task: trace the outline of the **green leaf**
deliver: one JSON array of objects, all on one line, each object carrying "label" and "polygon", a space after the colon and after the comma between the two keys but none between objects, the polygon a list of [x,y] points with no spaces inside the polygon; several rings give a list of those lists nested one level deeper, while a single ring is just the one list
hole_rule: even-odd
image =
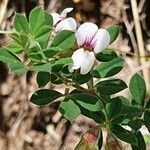
[{"label": "green leaf", "polygon": [[69,65],[65,65],[67,66],[63,67],[61,71],[64,76],[69,79],[73,80],[73,74],[70,73],[69,69]]},{"label": "green leaf", "polygon": [[25,16],[24,16],[20,14],[16,13],[16,15],[14,21],[14,26],[17,32],[22,32],[26,34],[28,34],[30,32],[28,22]]},{"label": "green leaf", "polygon": [[50,81],[50,76],[51,78],[50,73],[46,72],[38,72],[36,80],[39,87],[43,87],[44,86]]},{"label": "green leaf", "polygon": [[42,48],[47,48],[48,40],[49,40],[52,29],[50,26],[45,26],[44,24],[44,26],[39,29],[39,30],[35,35],[35,37],[34,37],[37,42],[39,42],[39,44],[40,44]]},{"label": "green leaf", "polygon": [[135,107],[140,107],[138,108],[142,107],[133,99],[131,99],[131,105]]},{"label": "green leaf", "polygon": [[150,129],[150,111],[145,111],[144,116],[144,123],[146,126],[146,127]]},{"label": "green leaf", "polygon": [[102,100],[105,104],[111,102],[111,96],[109,95],[100,95],[100,96]]},{"label": "green leaf", "polygon": [[46,25],[52,27],[53,27],[53,18],[51,14],[47,12],[45,12],[45,20],[44,25]]},{"label": "green leaf", "polygon": [[37,72],[41,71],[44,72],[50,72],[52,67],[52,63],[50,61],[49,63],[43,64],[39,64],[30,66],[29,69],[29,70]]},{"label": "green leaf", "polygon": [[63,95],[57,91],[46,89],[41,89],[43,90],[39,90],[33,93],[33,95],[31,97],[30,102],[34,103],[32,104],[40,105],[44,105],[48,104],[53,101],[61,97]]},{"label": "green leaf", "polygon": [[0,49],[0,60],[9,65],[10,69],[16,73],[21,74],[25,73],[27,70],[27,69],[24,65],[19,59],[18,57],[17,57],[12,53],[4,49]]},{"label": "green leaf", "polygon": [[34,48],[33,46],[30,50],[29,48],[28,54],[28,58],[32,60],[34,62],[42,63],[45,59],[44,57],[44,53],[43,55],[41,48],[40,50],[40,47],[36,46]]},{"label": "green leaf", "polygon": [[75,94],[68,96],[76,102],[74,103],[77,103],[80,108],[80,106],[88,110],[95,112],[100,110],[101,108],[100,101],[97,97],[89,95],[82,93],[78,93],[76,94]]},{"label": "green leaf", "polygon": [[106,120],[104,113],[100,110],[101,111],[91,111],[86,109],[81,106],[79,106],[81,111],[81,115],[82,114],[87,117],[94,120],[95,122],[99,124],[105,122]]},{"label": "green leaf", "polygon": [[73,90],[69,93],[70,95],[79,93],[83,93],[79,90],[75,89]]},{"label": "green leaf", "polygon": [[131,120],[135,117],[141,117],[142,113],[143,112],[139,109],[135,107],[131,106],[127,106],[123,105],[122,110],[121,114],[122,112],[122,114],[126,114],[126,118],[130,120]]},{"label": "green leaf", "polygon": [[142,127],[143,123],[143,120],[136,118],[131,120],[130,120],[128,124],[128,126],[130,126],[133,130],[137,131],[138,130]]},{"label": "green leaf", "polygon": [[28,56],[30,59],[31,60],[34,62],[40,62],[38,63],[42,62],[43,59],[42,52],[40,52],[34,53],[32,52],[28,54]]},{"label": "green leaf", "polygon": [[145,111],[144,116],[144,121],[148,124],[150,125],[150,109],[149,111]]},{"label": "green leaf", "polygon": [[20,39],[22,47],[26,49],[28,45],[27,46],[28,40],[29,40],[27,35],[22,33],[20,33]]},{"label": "green leaf", "polygon": [[13,43],[9,45],[5,48],[8,50],[13,53],[21,53],[23,50],[22,46],[17,43]]},{"label": "green leaf", "polygon": [[129,84],[129,88],[133,98],[136,102],[137,103],[142,106],[144,106],[145,102],[146,88],[145,82],[143,78],[138,74],[134,74],[131,79]]},{"label": "green leaf", "polygon": [[119,92],[125,89],[126,87],[127,89],[127,86],[124,81],[123,81],[119,79],[110,79],[112,80],[107,80],[97,83],[96,86],[97,91],[102,95],[111,95]]},{"label": "green leaf", "polygon": [[150,99],[146,101],[146,108],[150,108]]},{"label": "green leaf", "polygon": [[59,107],[59,110],[61,114],[71,122],[73,122],[75,119],[76,118],[81,114],[80,108],[76,105],[74,101],[71,99],[67,100],[69,99],[67,99],[62,102],[61,103]]},{"label": "green leaf", "polygon": [[115,124],[114,124],[112,125],[111,126],[111,130],[114,135],[121,140],[133,145],[137,145],[137,141],[135,135],[131,132],[125,129],[119,125]]},{"label": "green leaf", "polygon": [[28,56],[28,58],[29,58],[34,62],[42,62],[44,59],[44,53],[43,55],[42,50],[38,42],[34,40],[32,40],[31,39],[30,44],[28,48],[28,52],[27,50],[28,54],[27,52]]},{"label": "green leaf", "polygon": [[[57,51],[59,52],[58,55],[61,59],[62,58],[71,57],[75,49],[73,47],[75,46],[72,46],[72,47],[66,50],[64,50],[62,51],[61,47],[56,47]],[[54,48],[53,46],[52,48]]]},{"label": "green leaf", "polygon": [[110,120],[115,117],[119,114],[120,114],[120,113],[122,109],[122,102],[119,98],[115,97],[117,98],[113,98],[110,103],[107,103],[106,106],[107,118]]},{"label": "green leaf", "polygon": [[91,78],[91,74],[89,73],[85,75],[77,74],[75,75],[73,79],[73,83],[74,81],[75,83],[80,85],[88,82]]},{"label": "green leaf", "polygon": [[16,33],[10,35],[13,40],[14,38],[14,41],[16,42],[12,43],[5,48],[13,53],[19,53],[23,52],[24,49],[26,49],[28,41],[28,35],[27,35],[24,33],[20,33],[19,35]]},{"label": "green leaf", "polygon": [[57,54],[59,52],[58,48],[53,47],[51,48],[43,49],[42,52],[44,53],[45,57],[50,58]]},{"label": "green leaf", "polygon": [[58,78],[58,77],[53,74],[50,74],[50,82],[54,84],[62,84],[64,82]]},{"label": "green leaf", "polygon": [[[77,106],[74,107],[77,107],[78,106],[79,110],[80,108],[80,113],[81,113],[89,118],[93,119],[94,121],[98,123],[103,123],[101,122],[105,121],[105,116],[103,112],[101,110],[100,112],[101,106],[99,100],[97,97],[93,96],[78,92],[79,91],[75,90],[73,92],[72,91],[68,97],[69,100],[74,101],[72,102],[74,106],[76,104]],[[68,112],[68,119],[69,117],[69,111]],[[70,110],[71,108],[67,108]],[[73,106],[72,108],[73,109]]]},{"label": "green leaf", "polygon": [[29,48],[29,53],[32,52],[38,53],[37,52],[42,50],[39,44],[35,39],[31,39],[29,45],[28,50]]},{"label": "green leaf", "polygon": [[9,35],[15,42],[16,43],[19,45],[21,45],[20,36],[20,34],[18,33],[12,33]]},{"label": "green leaf", "polygon": [[64,58],[57,60],[53,66],[52,69],[54,72],[59,72],[60,71],[66,66],[70,65],[72,63],[72,59],[70,58]]},{"label": "green leaf", "polygon": [[[44,26],[40,28],[40,29],[35,35],[35,39],[37,39],[37,40],[43,37],[46,37],[47,37],[47,33],[49,38],[49,34],[52,29],[50,26],[45,26],[44,24]],[[45,35],[46,35],[46,36],[45,36]]]},{"label": "green leaf", "polygon": [[122,100],[123,105],[127,106],[131,106],[131,105],[130,101],[126,98],[122,96],[118,96],[119,99],[120,97],[121,102]]},{"label": "green leaf", "polygon": [[73,46],[75,41],[75,33],[71,31],[67,30],[64,30],[62,31],[57,34],[52,42],[51,47],[57,47],[58,49],[59,50],[64,51],[62,50],[67,50]]},{"label": "green leaf", "polygon": [[119,26],[115,25],[112,26],[107,29],[108,33],[109,31],[110,37],[110,44],[116,40],[119,34]]},{"label": "green leaf", "polygon": [[30,28],[32,35],[35,35],[43,25],[45,21],[45,14],[44,10],[41,9],[43,8],[37,7],[35,8],[30,12],[29,17],[29,22]]},{"label": "green leaf", "polygon": [[58,60],[57,60],[54,65],[55,67],[55,65],[59,65],[63,64],[64,65],[68,65],[72,63],[72,59],[70,58],[62,58]]},{"label": "green leaf", "polygon": [[108,62],[104,62],[97,66],[94,71],[93,74],[94,77],[99,78],[109,77],[114,75],[121,71],[122,67],[123,69],[124,64],[124,60],[121,58],[117,58],[115,59],[114,59]]},{"label": "green leaf", "polygon": [[135,134],[138,142],[138,146],[132,145],[132,150],[146,150],[146,144],[144,140],[144,138],[140,131],[139,131]]},{"label": "green leaf", "polygon": [[119,124],[123,122],[125,120],[126,114],[120,114],[116,115],[113,119],[112,117],[111,123],[114,124]]},{"label": "green leaf", "polygon": [[107,62],[112,60],[116,58],[117,58],[117,54],[112,50],[114,49],[105,49],[101,52],[96,54],[96,59],[101,62]]}]

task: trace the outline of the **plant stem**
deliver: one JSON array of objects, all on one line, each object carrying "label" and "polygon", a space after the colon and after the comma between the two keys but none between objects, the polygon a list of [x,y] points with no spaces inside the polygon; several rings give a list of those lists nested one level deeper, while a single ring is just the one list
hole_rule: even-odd
[{"label": "plant stem", "polygon": [[68,86],[66,86],[64,96],[67,96],[69,93],[70,87]]},{"label": "plant stem", "polygon": [[87,84],[89,90],[93,91],[94,87],[94,85],[93,76]]},{"label": "plant stem", "polygon": [[65,83],[63,84],[67,84],[66,85],[71,82],[71,81],[66,78],[59,73],[57,72],[51,72],[61,80]]},{"label": "plant stem", "polygon": [[94,86],[92,85],[94,85],[93,81],[93,77],[91,81],[90,80],[91,87],[90,85],[91,88],[90,89],[86,89],[81,86],[74,83],[72,83],[72,81],[66,78],[59,73],[57,72],[51,72],[61,80],[63,81],[65,85],[74,87],[74,88],[78,89],[78,90],[86,93],[97,97],[99,99],[100,99],[101,106],[104,108],[106,108],[104,106],[104,102],[102,98],[99,96],[98,95],[96,91],[95,90]]},{"label": "plant stem", "polygon": [[57,72],[51,72],[61,80],[65,83],[63,84],[69,85],[70,87],[70,85],[83,92],[89,92],[88,89],[86,89],[81,86],[74,83],[72,83],[72,81],[66,78],[59,73]]},{"label": "plant stem", "polygon": [[135,29],[137,40],[138,47],[140,56],[142,56],[140,59],[141,64],[143,69],[143,75],[146,83],[147,91],[148,96],[150,92],[150,85],[149,87],[150,82],[149,69],[145,68],[146,64],[146,60],[143,58],[142,57],[145,57],[145,52],[143,38],[142,31],[140,23],[139,13],[138,12],[137,1],[135,0],[129,0],[131,1],[131,5],[134,21],[135,25]]},{"label": "plant stem", "polygon": [[71,83],[70,85],[83,92],[85,92],[89,94],[91,92],[87,89],[83,88],[83,87],[78,85],[74,83]]}]

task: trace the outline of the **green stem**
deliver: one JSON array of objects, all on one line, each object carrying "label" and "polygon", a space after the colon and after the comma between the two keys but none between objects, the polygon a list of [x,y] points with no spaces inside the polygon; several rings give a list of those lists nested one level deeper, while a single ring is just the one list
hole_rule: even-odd
[{"label": "green stem", "polygon": [[72,83],[72,81],[66,78],[59,73],[57,72],[51,72],[61,80],[63,81],[65,85],[71,86],[79,90],[80,91],[84,92],[91,95],[95,96],[99,99],[100,99],[101,106],[102,106],[104,110],[105,106],[104,108],[104,102],[102,98],[99,96],[98,95],[96,91],[95,90],[94,86],[92,85],[94,85],[93,81],[93,77],[91,81],[90,80],[91,88],[92,89],[86,89],[81,86],[74,83]]},{"label": "green stem", "polygon": [[29,67],[35,63],[31,60],[27,65]]},{"label": "green stem", "polygon": [[94,90],[94,85],[93,76],[87,84],[89,90],[92,91]]},{"label": "green stem", "polygon": [[61,80],[65,83],[63,84],[67,84],[66,85],[71,82],[71,81],[66,78],[59,73],[57,72],[51,72]]},{"label": "green stem", "polygon": [[69,94],[70,88],[69,86],[66,86],[64,96],[67,96]]},{"label": "green stem", "polygon": [[64,84],[69,85],[70,87],[70,85],[83,92],[89,92],[88,89],[86,89],[74,83],[72,83],[72,81],[66,78],[59,73],[57,72],[52,72],[54,75],[58,77],[58,78],[64,82]]},{"label": "green stem", "polygon": [[92,95],[96,96],[99,100],[100,99],[101,106],[104,108],[105,108],[104,105],[105,102],[103,100],[98,94],[96,90],[95,91],[94,82],[93,78],[92,78],[87,85],[88,85],[88,87]]},{"label": "green stem", "polygon": [[89,90],[82,87],[74,83],[71,83],[70,85],[83,92],[85,92],[89,94],[91,92]]}]

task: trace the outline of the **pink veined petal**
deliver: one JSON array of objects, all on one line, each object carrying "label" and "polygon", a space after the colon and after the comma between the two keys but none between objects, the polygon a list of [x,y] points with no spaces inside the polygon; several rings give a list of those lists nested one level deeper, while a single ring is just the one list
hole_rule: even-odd
[{"label": "pink veined petal", "polygon": [[[88,23],[83,23],[78,29],[76,33],[76,37],[78,46],[82,46],[83,44],[90,44],[91,41],[95,35],[98,30],[97,24],[96,26],[94,23],[86,22]],[[90,45],[86,45],[88,46]]]},{"label": "pink veined petal", "polygon": [[73,54],[71,58],[72,58],[73,62],[73,65],[69,66],[69,68],[70,72],[74,72],[73,71],[80,68],[82,63],[84,62],[84,59],[82,58],[85,58],[84,50],[85,49],[81,48],[77,50],[73,53]]},{"label": "pink veined petal", "polygon": [[57,13],[51,13],[51,14],[53,18],[53,25],[56,25],[58,22],[62,20],[61,16]]},{"label": "pink veined petal", "polygon": [[94,64],[95,60],[94,52],[85,51],[84,53],[84,57],[82,58],[84,62],[82,62],[81,66],[80,73],[83,74],[83,75],[88,73],[92,68]]},{"label": "pink veined petal", "polygon": [[58,32],[64,30],[76,31],[77,26],[76,22],[73,18],[69,17],[71,18],[67,18],[61,21],[56,25],[56,30],[55,28],[56,32]]},{"label": "pink veined petal", "polygon": [[66,18],[67,14],[73,10],[73,8],[69,7],[71,8],[67,8],[62,11],[61,16],[62,18]]},{"label": "pink veined petal", "polygon": [[91,44],[94,49],[94,52],[97,53],[98,53],[104,49],[109,45],[110,41],[110,36],[107,30],[103,29],[99,29],[98,31],[92,40]]}]

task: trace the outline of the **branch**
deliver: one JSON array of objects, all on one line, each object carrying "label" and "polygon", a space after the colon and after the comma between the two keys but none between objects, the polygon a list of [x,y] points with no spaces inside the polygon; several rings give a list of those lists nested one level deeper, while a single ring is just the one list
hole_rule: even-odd
[{"label": "branch", "polygon": [[[133,14],[133,16],[135,24],[135,28],[137,40],[138,47],[140,56],[145,57],[144,43],[143,40],[142,32],[140,22],[138,11],[137,5],[137,1],[135,0],[129,0],[131,1],[131,5]],[[146,83],[147,89],[147,94],[149,94],[150,92],[150,85],[149,87],[150,81],[150,76],[149,69],[147,69],[145,68],[146,60],[144,58],[140,58],[140,60],[143,70],[143,75]]]}]

